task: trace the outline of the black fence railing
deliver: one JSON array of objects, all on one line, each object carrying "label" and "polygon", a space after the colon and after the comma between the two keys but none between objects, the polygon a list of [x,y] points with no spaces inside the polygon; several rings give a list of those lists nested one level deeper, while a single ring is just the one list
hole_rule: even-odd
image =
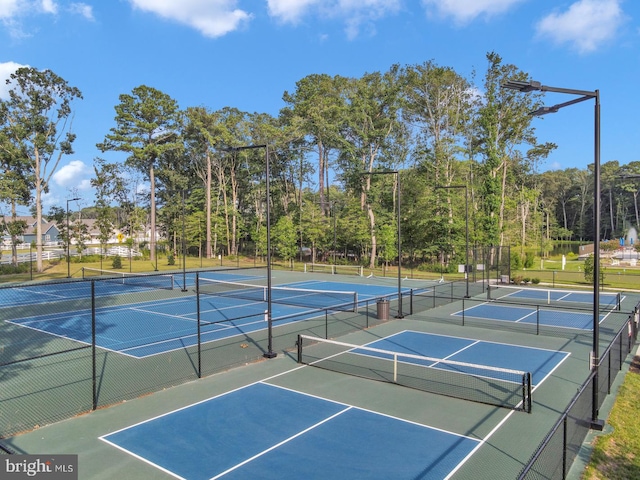
[{"label": "black fence railing", "polygon": [[[602,405],[607,394],[611,393],[611,387],[616,376],[622,369],[626,359],[636,342],[640,317],[640,304],[638,304],[632,313],[604,352],[598,365],[597,376],[596,372],[592,372],[571,401],[559,419],[541,443],[539,447],[519,474],[518,480],[559,479],[566,479],[570,468],[578,454],[590,429],[592,418],[592,393],[594,388],[598,389],[598,410]],[[598,385],[594,384],[597,377]]]}]

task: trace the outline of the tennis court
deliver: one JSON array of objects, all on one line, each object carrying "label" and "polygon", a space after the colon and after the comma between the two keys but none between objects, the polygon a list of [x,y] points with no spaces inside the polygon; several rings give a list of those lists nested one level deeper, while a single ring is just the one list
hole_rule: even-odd
[{"label": "tennis court", "polygon": [[568,356],[566,352],[452,336],[405,330],[361,346],[299,334],[298,343],[298,361],[308,365],[370,379],[392,383],[443,395],[509,408],[531,412],[532,405],[531,394]]},{"label": "tennis court", "polygon": [[[0,288],[0,308],[39,304],[91,298],[91,282],[86,280],[95,280],[95,295],[99,297],[114,296],[160,289],[171,290],[186,283],[186,288],[195,285],[195,274],[190,272],[185,275],[171,274],[131,274],[123,272],[96,270],[96,276],[88,276],[83,280],[72,280],[64,282],[50,282],[19,287],[8,287]],[[229,273],[225,271],[220,273],[212,272],[200,273],[205,278],[234,281],[248,281],[258,278],[254,275]]]},{"label": "tennis court", "polygon": [[[529,328],[499,328],[493,322],[461,322],[450,315],[475,302],[497,307],[552,309],[525,299],[514,305],[487,298],[487,292],[475,287],[473,296],[437,306],[429,290],[421,301],[433,307],[405,316],[367,323],[381,296],[394,300],[399,290],[396,281],[359,277],[353,279],[277,271],[273,288],[273,350],[278,356],[266,358],[267,330],[263,284],[261,279],[236,279],[223,285],[205,280],[198,302],[193,288],[120,296],[97,301],[97,346],[112,342],[112,351],[76,349],[52,357],[48,354],[60,344],[73,344],[53,335],[67,335],[66,331],[29,330],[70,321],[68,327],[85,332],[90,330],[90,312],[73,310],[87,302],[69,302],[39,311],[50,315],[35,316],[36,307],[19,308],[21,322],[31,317],[29,328],[13,323],[8,331],[28,332],[14,336],[30,349],[32,338],[41,341],[40,358],[23,362],[16,354],[4,370],[7,386],[0,398],[6,412],[64,411],[59,417],[28,414],[0,417],[4,431],[17,432],[4,443],[17,452],[78,452],[81,478],[276,478],[423,478],[468,480],[480,478],[516,478],[588,376],[591,332],[587,329],[533,336]],[[328,318],[314,306],[280,304],[287,289],[296,290],[292,302],[300,302],[316,288],[358,298],[359,312],[342,311]],[[618,310],[602,313],[607,316],[599,335],[603,343],[614,345],[608,364],[617,368],[626,345],[627,329],[618,328],[629,315]],[[589,395],[581,397],[580,411],[569,418],[567,439],[589,426]],[[202,351],[188,348],[198,323],[196,305],[202,308]],[[283,318],[292,312],[309,316],[307,321]],[[403,295],[418,282],[403,281]],[[601,372],[602,388],[611,375]],[[160,336],[171,329],[173,338]],[[451,285],[442,291],[449,298]],[[466,285],[458,284],[460,296]],[[52,312],[64,308],[64,315]]]},{"label": "tennis court", "polygon": [[[474,375],[474,370],[465,371],[463,364],[472,364],[532,373],[532,382],[534,386],[542,383],[544,379],[564,361],[569,354],[565,352],[494,342],[444,335],[439,335],[413,331],[405,331],[368,344],[365,347],[397,353],[411,355],[415,357],[408,356],[403,361],[446,370],[454,370],[455,364],[447,364],[445,360],[457,362],[461,372]],[[361,349],[356,349],[355,353],[380,356],[384,358],[387,354]],[[489,369],[486,374],[498,379],[497,371],[492,373]],[[426,362],[420,362],[419,356],[433,359]]]},{"label": "tennis court", "polygon": [[[96,308],[96,344],[102,348],[137,358],[142,358],[192,346],[198,343],[198,316],[200,316],[200,342],[206,343],[266,329],[267,287],[227,281],[231,277],[227,274],[214,275],[210,274],[200,280],[205,283],[200,301],[196,302],[192,289],[180,298],[156,299],[152,301]],[[324,315],[319,309],[332,308],[357,309],[359,303],[364,304],[382,295],[391,297],[398,292],[391,287],[334,282],[298,282],[272,288],[272,319],[277,326],[309,319]],[[92,309],[79,309],[70,311],[22,317],[7,322],[51,335],[70,339],[87,344],[92,344]],[[73,289],[68,295],[78,295],[81,289]],[[129,292],[131,286],[127,285],[125,291]]]},{"label": "tennis court", "polygon": [[[586,311],[573,311],[531,306],[519,306],[489,303],[484,303],[475,305],[453,313],[452,316],[528,324],[550,326],[581,330],[593,330],[593,313]],[[607,317],[607,313],[602,313],[599,315],[600,323]]]},{"label": "tennis court", "polygon": [[[338,479],[369,478],[447,478],[471,457],[483,440],[432,426],[405,420],[352,405],[272,384],[267,379],[100,436],[101,440],[165,472],[180,478],[200,479],[219,478],[327,478]],[[443,358],[479,362],[489,365],[514,365],[531,370],[538,386],[570,355],[564,352],[411,331],[403,331],[355,349],[355,355],[368,356],[373,363],[383,347],[399,353],[436,355]],[[441,366],[417,364],[423,369],[437,369]],[[469,377],[477,376],[477,372],[466,372]]]},{"label": "tennis court", "polygon": [[385,415],[346,404],[260,382],[210,399],[101,437],[106,442],[178,478],[203,479],[223,478],[227,479],[268,478],[293,479],[420,478],[428,468],[431,478],[445,478],[463,462],[479,444],[478,440]]},{"label": "tennis court", "polygon": [[[532,288],[509,285],[488,285],[487,294],[489,299],[513,302],[566,305],[567,306],[575,305],[579,307],[583,307],[592,304],[594,299],[593,291],[578,291],[560,290],[544,288]],[[619,307],[623,298],[620,293],[616,293],[600,292],[598,296],[599,305],[601,309],[615,310]]]}]

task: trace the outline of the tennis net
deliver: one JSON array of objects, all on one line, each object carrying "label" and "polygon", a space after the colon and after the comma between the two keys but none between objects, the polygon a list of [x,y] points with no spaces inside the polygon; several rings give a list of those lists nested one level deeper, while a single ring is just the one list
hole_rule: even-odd
[{"label": "tennis net", "polygon": [[322,273],[335,274],[350,275],[363,276],[363,267],[356,265],[343,265],[327,264],[305,263],[304,266],[304,271],[308,273]]},{"label": "tennis net", "polygon": [[[489,285],[487,292],[487,298],[491,300],[513,303],[539,305],[548,304],[556,304],[569,307],[584,308],[593,303],[593,291],[575,291],[560,289],[552,289],[533,287],[527,287],[512,285],[497,285]],[[601,310],[620,310],[621,306],[621,294],[600,292],[599,297],[599,305]]]},{"label": "tennis net", "polygon": [[170,274],[149,274],[122,272],[84,267],[82,270],[82,275],[83,279],[99,280],[111,284],[116,284],[134,287],[141,287],[159,289],[174,289],[174,275]]},{"label": "tennis net", "polygon": [[532,391],[531,374],[526,372],[397,352],[368,347],[303,335],[299,335],[297,344],[298,352],[298,363],[356,376],[400,385],[441,395],[502,407],[531,412],[532,402]]},{"label": "tennis net", "polygon": [[[358,302],[357,292],[307,289],[279,286],[271,286],[271,301],[275,303],[296,306],[310,307],[318,309],[328,309],[357,312]],[[264,302],[268,301],[269,290],[267,286],[226,281],[197,277],[197,291],[201,294]]]}]

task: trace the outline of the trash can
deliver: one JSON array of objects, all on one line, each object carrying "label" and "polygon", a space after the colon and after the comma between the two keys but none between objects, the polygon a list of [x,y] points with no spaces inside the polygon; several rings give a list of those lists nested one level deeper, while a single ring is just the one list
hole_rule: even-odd
[{"label": "trash can", "polygon": [[389,308],[390,310],[389,304],[389,300],[385,299],[379,299],[377,302],[377,318],[380,320],[389,320]]}]

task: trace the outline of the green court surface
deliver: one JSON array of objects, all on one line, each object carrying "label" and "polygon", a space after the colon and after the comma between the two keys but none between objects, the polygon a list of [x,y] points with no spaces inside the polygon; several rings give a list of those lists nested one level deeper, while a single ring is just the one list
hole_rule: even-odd
[{"label": "green court surface", "polygon": [[[435,394],[390,383],[376,381],[298,364],[294,336],[279,335],[275,327],[277,357],[253,359],[242,364],[237,362],[222,371],[119,403],[12,436],[2,441],[18,453],[41,454],[78,454],[80,479],[142,479],[177,478],[173,474],[99,438],[174,411],[260,382],[377,414],[458,435],[478,442],[478,446],[445,477],[432,474],[427,457],[421,474],[411,478],[449,478],[461,480],[494,479],[512,479],[516,477],[589,374],[589,353],[591,349],[591,331],[557,330],[537,334],[526,327],[516,328],[484,322],[463,324],[454,314],[462,308],[461,299],[443,305],[417,311],[410,315],[340,335],[338,340],[357,345],[372,344],[405,331],[420,332],[481,342],[483,345],[502,344],[554,352],[566,352],[566,356],[533,391],[532,413],[528,413]],[[624,309],[639,302],[640,296],[628,295],[621,312],[608,315],[600,325],[600,340],[603,347],[609,344],[630,312]],[[160,443],[176,454],[195,446],[184,444],[189,435],[177,436],[168,431]],[[218,432],[218,442],[226,435],[253,437],[261,434],[258,421],[254,430],[238,422],[236,430]],[[363,284],[378,282],[382,285],[393,285],[393,281],[358,277],[340,280]],[[262,471],[260,478],[292,478],[292,472]],[[285,281],[299,281],[301,277],[290,277],[278,272],[278,277]],[[205,413],[193,423],[214,421]],[[210,445],[202,445],[202,452],[211,455]],[[312,454],[323,458],[322,450]],[[189,430],[189,425],[181,425],[181,429]],[[77,374],[85,381],[85,374]],[[323,478],[321,470],[316,478]]]}]

